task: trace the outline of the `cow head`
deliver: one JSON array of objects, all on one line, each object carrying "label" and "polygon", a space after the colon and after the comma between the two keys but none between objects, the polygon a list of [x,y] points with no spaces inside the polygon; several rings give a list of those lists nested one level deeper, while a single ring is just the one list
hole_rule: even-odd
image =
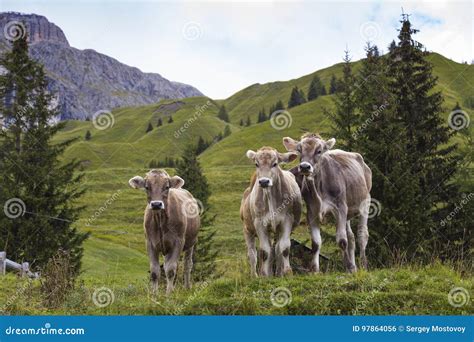
[{"label": "cow head", "polygon": [[263,188],[267,188],[272,186],[278,176],[279,169],[279,163],[287,163],[292,161],[296,159],[298,155],[295,152],[281,153],[270,147],[262,147],[256,152],[248,150],[246,154],[248,158],[254,162],[256,167],[257,181],[259,185]]},{"label": "cow head", "polygon": [[311,134],[304,134],[300,141],[296,141],[289,137],[283,138],[283,144],[288,151],[300,153],[300,161],[299,170],[302,174],[307,176],[312,174],[314,170],[314,166],[318,163],[322,155],[333,147],[335,143],[335,139],[334,138],[324,141],[319,135],[311,133]]},{"label": "cow head", "polygon": [[133,177],[129,180],[129,184],[132,188],[139,189],[144,189],[147,195],[148,207],[153,210],[164,210],[167,206],[167,202],[169,190],[173,188],[181,188],[184,184],[184,180],[178,176],[170,177],[166,171],[153,169],[145,175],[145,178],[138,176]]}]

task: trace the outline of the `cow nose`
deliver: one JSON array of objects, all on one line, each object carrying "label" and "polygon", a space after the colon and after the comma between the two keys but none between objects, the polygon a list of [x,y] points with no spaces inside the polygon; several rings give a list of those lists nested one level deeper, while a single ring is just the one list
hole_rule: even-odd
[{"label": "cow nose", "polygon": [[269,178],[260,178],[259,181],[259,185],[264,188],[265,188],[271,185],[271,182]]},{"label": "cow nose", "polygon": [[305,172],[305,173],[310,172],[312,171],[312,167],[310,163],[306,162],[303,162],[299,164],[300,171]]},{"label": "cow nose", "polygon": [[155,210],[157,210],[164,209],[164,205],[163,201],[151,201],[150,204],[151,208]]}]

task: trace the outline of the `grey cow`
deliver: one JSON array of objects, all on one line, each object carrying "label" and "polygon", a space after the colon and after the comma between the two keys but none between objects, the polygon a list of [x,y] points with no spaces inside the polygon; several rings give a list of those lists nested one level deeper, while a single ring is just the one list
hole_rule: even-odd
[{"label": "grey cow", "polygon": [[184,180],[178,176],[170,177],[166,171],[153,169],[146,174],[145,178],[138,176],[133,177],[128,181],[131,187],[137,189],[144,189],[147,195],[148,204],[145,209],[144,218],[144,227],[146,238],[146,246],[150,261],[150,272],[153,291],[156,291],[160,277],[159,253],[164,255],[164,268],[167,281],[167,295],[172,292],[177,271],[179,259],[181,252],[185,251],[184,266],[184,284],[188,289],[191,285],[191,273],[193,265],[193,255],[200,223],[199,208],[198,204],[190,192],[182,188]]},{"label": "grey cow", "polygon": [[283,143],[288,151],[300,153],[300,163],[298,167],[291,170],[295,175],[302,192],[302,196],[307,205],[307,219],[311,233],[313,255],[311,269],[315,272],[319,272],[319,257],[322,241],[320,233],[320,223],[327,212],[331,212],[336,220],[336,241],[342,251],[344,264],[348,272],[355,272],[357,269],[355,261],[355,237],[350,225],[350,219],[360,215],[357,233],[357,239],[362,267],[367,268],[367,261],[365,252],[369,237],[367,223],[371,198],[370,193],[372,182],[372,173],[360,154],[338,150],[331,150],[335,143],[335,138],[324,141],[319,135],[312,133],[307,133],[302,136],[300,141],[296,141],[289,137],[283,138]]}]

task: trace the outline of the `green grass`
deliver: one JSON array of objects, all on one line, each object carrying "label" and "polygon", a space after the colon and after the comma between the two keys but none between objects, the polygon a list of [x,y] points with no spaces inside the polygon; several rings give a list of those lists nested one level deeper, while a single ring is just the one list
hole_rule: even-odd
[{"label": "green grass", "polygon": [[[245,156],[246,150],[268,145],[283,151],[282,140],[284,136],[297,137],[305,130],[329,133],[329,123],[322,110],[333,106],[331,96],[323,96],[312,102],[290,109],[292,124],[279,131],[272,127],[270,121],[246,127],[237,126],[240,119],[252,114],[253,123],[261,106],[267,107],[281,98],[285,103],[294,84],[306,90],[313,74],[295,80],[251,86],[222,101],[230,112],[232,134],[203,152],[200,159],[211,188],[210,212],[217,215],[214,225],[217,231],[215,245],[219,253],[218,269],[222,275],[219,279],[196,285],[193,290],[184,290],[180,284],[171,298],[163,297],[163,288],[155,299],[148,292],[148,265],[142,219],[146,202],[145,193],[128,187],[128,180],[135,175],[144,175],[150,160],[163,160],[167,157],[178,158],[185,145],[197,142],[199,136],[209,140],[224,130],[226,123],[217,119],[218,103],[203,97],[184,99],[180,108],[172,114],[174,123],[168,124],[169,113],[162,110],[162,105],[178,102],[170,99],[153,105],[134,108],[122,108],[113,111],[114,125],[104,130],[97,130],[91,122],[69,121],[56,138],[56,142],[79,137],[66,151],[65,159],[77,158],[84,161],[86,194],[78,204],[87,205],[77,225],[81,231],[89,231],[93,234],[85,243],[83,270],[77,288],[62,308],[46,309],[42,304],[37,282],[23,290],[24,281],[12,275],[1,278],[0,307],[10,298],[7,313],[18,314],[255,314],[468,314],[473,312],[472,302],[460,308],[450,306],[447,299],[448,292],[455,286],[465,287],[472,294],[473,274],[461,274],[446,265],[437,264],[423,268],[408,265],[398,268],[372,270],[351,275],[343,273],[341,259],[334,237],[334,227],[329,224],[323,227],[323,253],[331,258],[330,262],[322,262],[323,275],[296,275],[281,279],[249,279],[245,245],[239,215],[240,199],[254,168]],[[440,86],[446,99],[446,108],[451,109],[458,100],[462,105],[472,93],[474,67],[455,63],[437,54],[430,54]],[[115,302],[104,308],[95,307],[91,299],[94,290],[103,286],[113,289]],[[292,292],[292,303],[282,308],[272,306],[270,293],[279,286],[287,287]],[[332,74],[340,75],[341,68],[339,64],[317,72],[327,87]],[[292,235],[302,241],[309,240],[309,235],[303,222]],[[86,130],[91,130],[92,140],[84,141]],[[145,133],[149,121],[154,125],[153,132]],[[159,117],[163,119],[163,126],[155,127]],[[182,126],[182,134],[175,136]],[[189,122],[199,112],[198,118]],[[472,109],[465,109],[472,116]]]}]

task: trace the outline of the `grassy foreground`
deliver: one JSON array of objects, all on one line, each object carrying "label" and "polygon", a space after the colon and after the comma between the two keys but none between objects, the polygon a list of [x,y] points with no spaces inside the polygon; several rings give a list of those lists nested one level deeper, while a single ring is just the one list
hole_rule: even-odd
[{"label": "grassy foreground", "polygon": [[244,276],[233,279],[225,278],[213,281],[194,284],[193,289],[185,290],[180,283],[175,291],[169,298],[163,295],[164,286],[160,287],[160,294],[153,296],[148,291],[147,280],[144,276],[126,281],[117,279],[100,279],[93,277],[83,277],[80,285],[61,308],[46,309],[42,304],[37,282],[30,283],[26,280],[19,280],[10,274],[4,279],[7,291],[2,291],[0,298],[2,302],[15,297],[19,297],[4,310],[9,314],[29,315],[34,314],[96,315],[221,315],[256,315],[260,314],[283,315],[391,315],[395,314],[426,315],[464,315],[474,313],[472,301],[458,308],[449,304],[448,292],[455,287],[462,287],[472,293],[474,278],[463,279],[453,270],[439,263],[422,269],[410,267],[384,269],[368,272],[360,272],[354,275],[336,272],[327,274],[291,276],[283,279],[250,279]]}]

